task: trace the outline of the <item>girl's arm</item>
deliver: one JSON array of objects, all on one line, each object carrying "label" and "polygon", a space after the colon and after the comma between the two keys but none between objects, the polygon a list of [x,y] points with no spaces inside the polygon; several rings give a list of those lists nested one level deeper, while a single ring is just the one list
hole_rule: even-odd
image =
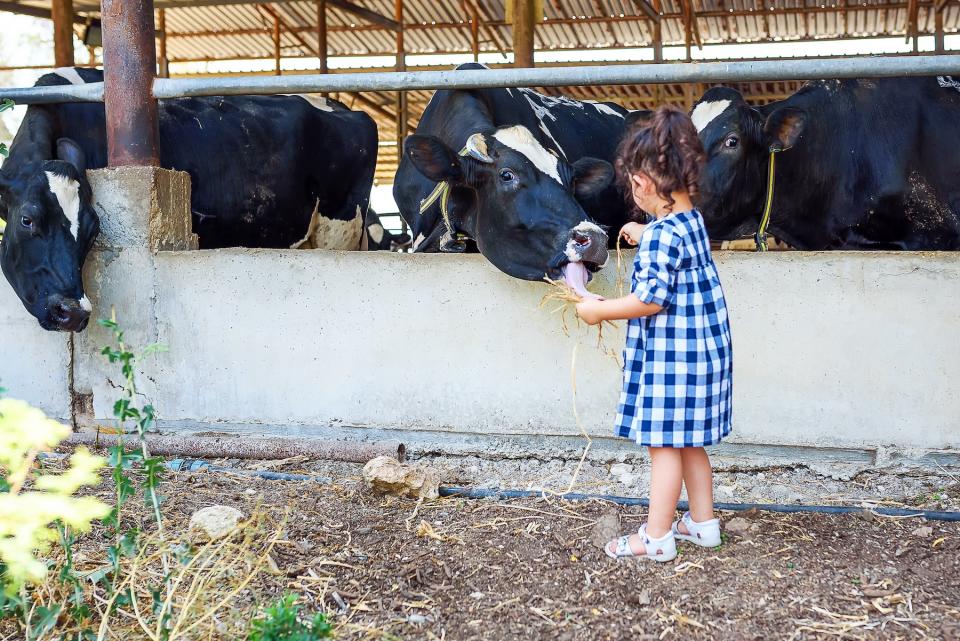
[{"label": "girl's arm", "polygon": [[589,325],[594,325],[603,321],[626,320],[651,316],[663,310],[660,304],[642,302],[637,296],[631,294],[617,299],[599,300],[585,299],[576,305],[577,315]]}]

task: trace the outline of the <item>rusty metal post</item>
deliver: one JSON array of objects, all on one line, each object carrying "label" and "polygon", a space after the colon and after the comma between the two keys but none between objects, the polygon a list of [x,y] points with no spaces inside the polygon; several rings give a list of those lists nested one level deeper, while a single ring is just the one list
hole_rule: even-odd
[{"label": "rusty metal post", "polygon": [[152,87],[156,72],[156,54],[153,0],[102,0],[103,53],[105,74],[104,95],[109,166],[159,166],[157,102],[152,93]]},{"label": "rusty metal post", "polygon": [[532,0],[513,0],[512,30],[513,34],[514,67],[534,67],[534,31],[535,27],[534,12],[534,4]]},{"label": "rusty metal post", "polygon": [[57,67],[74,67],[73,25],[74,19],[73,0],[53,0],[51,4],[51,13],[54,29],[54,41],[55,63]]},{"label": "rusty metal post", "polygon": [[169,78],[169,63],[167,51],[167,40],[166,13],[166,9],[159,9],[158,13],[159,47],[159,77]]},{"label": "rusty metal post", "polygon": [[326,0],[318,0],[317,5],[317,21],[318,27],[317,38],[318,36],[317,45],[319,61],[319,73],[325,74],[329,72],[328,65],[328,34],[327,23]]},{"label": "rusty metal post", "polygon": [[281,75],[281,28],[279,16],[275,14],[273,17],[273,39],[274,49],[275,71],[275,75]]}]

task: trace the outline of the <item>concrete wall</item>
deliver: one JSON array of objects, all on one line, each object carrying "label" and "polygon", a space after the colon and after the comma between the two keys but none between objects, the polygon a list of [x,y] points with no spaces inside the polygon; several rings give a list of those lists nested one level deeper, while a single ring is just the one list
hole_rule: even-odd
[{"label": "concrete wall", "polygon": [[[564,335],[560,316],[538,307],[545,285],[511,280],[480,257],[257,250],[150,252],[146,247],[108,237],[86,266],[87,291],[101,317],[115,306],[132,343],[160,342],[170,350],[144,363],[141,387],[165,424],[207,427],[270,425],[301,435],[341,433],[344,426],[497,435],[579,435],[571,410],[571,352],[579,340],[576,367],[579,414],[591,435],[610,436],[620,379],[619,364],[595,347],[595,330],[571,328],[571,336]],[[841,448],[960,449],[960,326],[960,254],[722,253],[717,256],[732,315],[735,352],[735,424],[732,442]],[[57,413],[67,404],[64,337],[43,333],[3,288],[0,374],[10,389],[43,400]],[[115,393],[99,350],[110,338],[102,328],[92,327],[75,341],[74,391],[92,395],[95,418],[108,418]],[[607,346],[619,353],[623,331],[604,333]],[[614,268],[611,263],[599,292],[612,293]],[[98,191],[121,189],[123,180],[99,184]]]}]

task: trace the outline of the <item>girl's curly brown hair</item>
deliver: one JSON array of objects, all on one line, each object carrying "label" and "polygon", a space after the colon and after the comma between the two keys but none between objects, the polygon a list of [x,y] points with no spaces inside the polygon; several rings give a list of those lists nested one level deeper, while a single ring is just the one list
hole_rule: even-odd
[{"label": "girl's curly brown hair", "polygon": [[618,178],[624,191],[628,206],[636,210],[632,195],[631,176],[640,173],[647,175],[655,184],[658,196],[667,201],[669,211],[675,202],[671,195],[675,191],[686,191],[693,200],[698,196],[698,183],[705,156],[704,150],[695,127],[687,115],[674,106],[662,105],[649,118],[638,120],[627,132],[619,146],[615,166]]}]

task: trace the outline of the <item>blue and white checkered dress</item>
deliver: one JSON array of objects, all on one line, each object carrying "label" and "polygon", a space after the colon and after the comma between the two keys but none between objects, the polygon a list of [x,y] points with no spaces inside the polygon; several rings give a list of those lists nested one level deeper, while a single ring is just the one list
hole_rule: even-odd
[{"label": "blue and white checkered dress", "polygon": [[650,224],[643,232],[636,257],[631,290],[642,302],[663,305],[663,311],[651,316],[629,321],[624,356],[623,386],[616,423],[616,435],[635,440],[642,446],[661,447],[696,447],[716,444],[731,431],[732,395],[732,357],[731,336],[726,305],[701,214],[694,210],[669,215]]}]

